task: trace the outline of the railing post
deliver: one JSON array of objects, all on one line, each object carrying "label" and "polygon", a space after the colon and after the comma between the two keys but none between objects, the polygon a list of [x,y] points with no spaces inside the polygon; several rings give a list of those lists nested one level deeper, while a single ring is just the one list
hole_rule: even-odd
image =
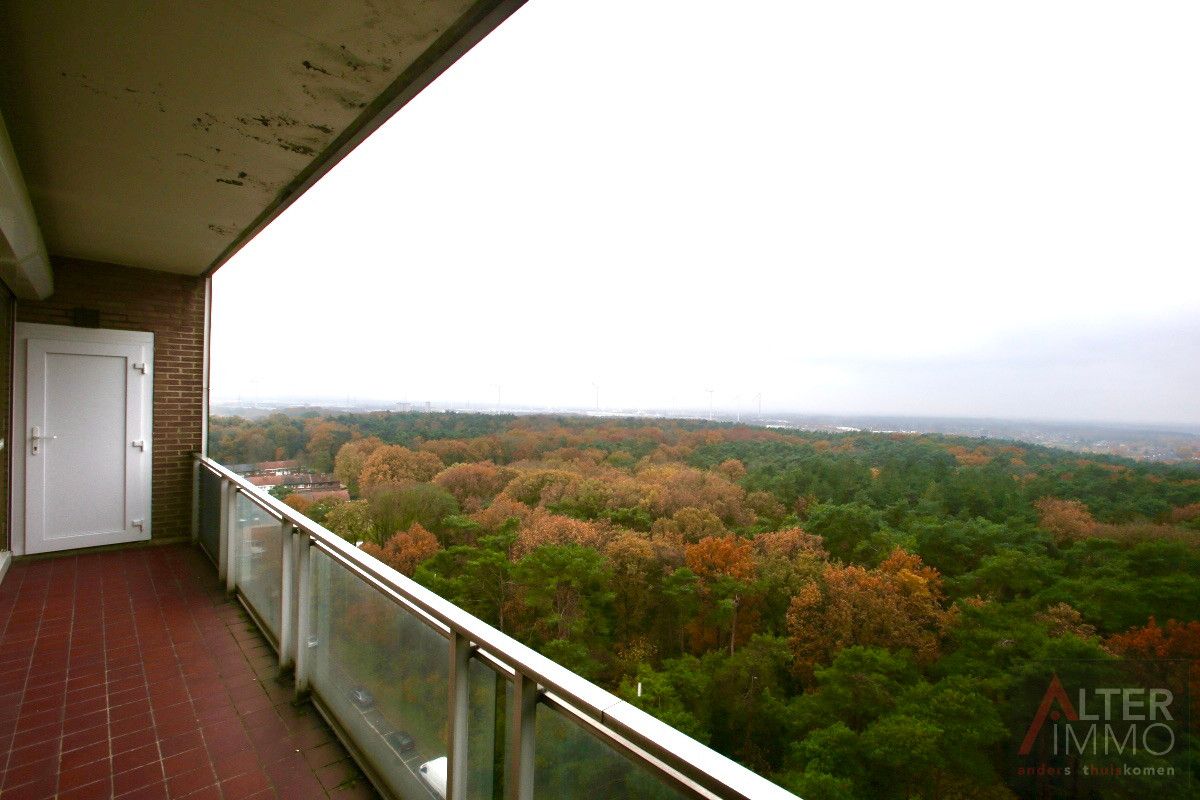
[{"label": "railing post", "polygon": [[536,732],[535,722],[538,694],[537,682],[518,672],[514,677],[514,691],[510,730],[511,744],[509,769],[505,781],[507,800],[533,800],[535,740]]},{"label": "railing post", "polygon": [[296,646],[294,613],[296,605],[295,596],[294,527],[288,519],[281,520],[279,535],[281,539],[281,571],[279,664],[281,672],[286,670],[294,664]]},{"label": "railing post", "polygon": [[449,727],[447,761],[447,800],[467,800],[467,782],[469,686],[469,671],[471,651],[470,640],[451,629],[449,641],[449,702],[448,719]]},{"label": "railing post", "polygon": [[294,668],[295,696],[298,701],[304,699],[309,691],[311,619],[312,582],[311,571],[311,537],[304,531],[300,529],[297,539],[298,556],[296,566],[297,605],[296,612],[296,644]]},{"label": "railing post", "polygon": [[231,482],[228,489],[228,503],[226,508],[225,541],[225,546],[227,561],[225,579],[226,591],[230,593],[235,592],[237,587],[239,544],[240,534],[238,522],[238,508],[237,499],[240,489]]},{"label": "railing post", "polygon": [[228,553],[231,536],[230,525],[230,514],[229,509],[232,504],[232,496],[233,484],[226,478],[221,476],[219,504],[219,542],[217,558],[217,563],[219,578],[223,583],[227,582],[227,576],[229,560]]},{"label": "railing post", "polygon": [[192,545],[196,544],[199,538],[200,522],[200,511],[201,469],[200,463],[198,459],[193,458],[192,465],[192,495],[191,518],[191,527],[190,531]]}]

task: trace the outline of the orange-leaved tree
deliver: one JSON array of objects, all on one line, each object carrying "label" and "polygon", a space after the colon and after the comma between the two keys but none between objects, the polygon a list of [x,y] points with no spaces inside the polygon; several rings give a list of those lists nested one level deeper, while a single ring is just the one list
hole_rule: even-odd
[{"label": "orange-leaved tree", "polygon": [[602,549],[613,575],[615,618],[620,640],[625,641],[635,636],[636,632],[649,629],[656,610],[654,589],[661,581],[663,566],[656,547],[645,535],[631,531],[621,531],[605,541]]},{"label": "orange-leaved tree", "polygon": [[310,508],[314,505],[314,500],[299,494],[292,493],[286,496],[283,501],[287,505],[303,514],[307,514]]},{"label": "orange-leaved tree", "polygon": [[726,535],[728,531],[718,516],[709,510],[692,507],[684,507],[675,512],[670,518],[663,517],[653,522],[652,531],[658,535],[676,535],[685,541],[695,543],[707,537],[718,537]]},{"label": "orange-leaved tree", "polygon": [[607,528],[599,524],[549,512],[541,508],[536,508],[526,516],[519,529],[512,551],[513,558],[521,558],[540,547],[548,545],[567,545],[572,544],[597,549],[606,537]]},{"label": "orange-leaved tree", "polygon": [[1080,501],[1049,497],[1043,497],[1034,504],[1039,513],[1039,526],[1052,533],[1057,542],[1062,543],[1090,535],[1096,529],[1096,522],[1086,505]]},{"label": "orange-leaved tree", "polygon": [[416,521],[407,531],[398,531],[385,541],[382,546],[369,542],[363,544],[362,551],[382,561],[407,576],[411,576],[419,564],[436,554],[440,549],[437,538]]},{"label": "orange-leaved tree", "polygon": [[685,564],[702,579],[713,579],[724,576],[745,582],[753,579],[755,572],[754,547],[751,541],[732,535],[718,537],[714,536],[706,537],[694,544],[690,544],[685,547]]},{"label": "orange-leaved tree", "polygon": [[1197,502],[1174,508],[1170,513],[1170,521],[1177,523],[1186,522],[1200,518],[1200,502]]},{"label": "orange-leaved tree", "polygon": [[791,528],[782,530],[761,533],[754,537],[753,543],[764,556],[791,559],[806,557],[825,560],[828,556],[822,537],[807,532],[800,528]]},{"label": "orange-leaved tree", "polygon": [[855,565],[825,567],[819,579],[806,584],[791,601],[787,613],[787,625],[796,674],[802,681],[811,682],[814,668],[829,664],[843,648],[859,645],[910,650],[919,663],[930,663],[938,657],[942,635],[953,617],[953,611],[946,606],[940,575],[936,569],[924,565],[918,556],[897,548],[877,568],[869,569]]},{"label": "orange-leaved tree", "polygon": [[353,440],[340,447],[334,460],[334,475],[355,497],[360,492],[359,476],[368,457],[384,443],[377,437],[367,437]]},{"label": "orange-leaved tree", "polygon": [[737,482],[744,478],[747,472],[745,465],[740,460],[736,459],[730,458],[713,468],[731,482]]},{"label": "orange-leaved tree", "polygon": [[544,505],[557,499],[571,485],[579,480],[580,476],[573,472],[561,469],[535,469],[520,473],[509,482],[504,490],[504,494],[530,506]]},{"label": "orange-leaved tree", "polygon": [[374,450],[366,459],[359,477],[360,489],[365,492],[376,486],[414,482],[429,482],[444,466],[440,459],[432,453],[411,450],[399,445],[384,445]]},{"label": "orange-leaved tree", "polygon": [[455,496],[465,512],[472,513],[481,509],[496,496],[515,475],[513,471],[500,468],[490,462],[456,463],[438,473],[433,479],[433,483],[445,489]]},{"label": "orange-leaved tree", "polygon": [[[720,639],[725,639],[726,627],[729,652],[732,654],[739,639],[745,641],[754,627],[752,615],[745,613],[750,586],[756,575],[756,565],[753,543],[732,534],[723,536],[711,536],[684,547],[685,564],[699,579],[698,586],[702,612],[692,624],[693,646],[698,650],[707,650]],[[739,630],[739,611],[742,611],[742,624]]]},{"label": "orange-leaved tree", "polygon": [[328,472],[333,469],[335,455],[344,443],[350,440],[352,433],[348,426],[328,419],[314,418],[305,421],[305,428],[308,441],[305,447],[305,460],[311,468],[320,472]]},{"label": "orange-leaved tree", "polygon": [[666,464],[644,468],[636,475],[637,479],[648,486],[647,498],[649,510],[656,517],[669,517],[681,509],[689,507],[710,511],[728,525],[746,525],[754,523],[754,515],[745,505],[745,493],[742,488],[718,473],[700,470],[680,464]]},{"label": "orange-leaved tree", "polygon": [[1142,660],[1142,665],[1134,664],[1148,672],[1164,665],[1153,663],[1168,660],[1187,662],[1189,693],[1191,700],[1190,729],[1193,733],[1200,732],[1200,621],[1181,622],[1171,619],[1163,626],[1158,625],[1154,617],[1150,617],[1147,625],[1110,636],[1106,641],[1107,648],[1115,654],[1129,659]]}]

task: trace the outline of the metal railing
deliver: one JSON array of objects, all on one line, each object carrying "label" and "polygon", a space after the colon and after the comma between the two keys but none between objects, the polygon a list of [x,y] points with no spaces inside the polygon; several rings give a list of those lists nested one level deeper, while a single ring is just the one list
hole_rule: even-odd
[{"label": "metal railing", "polygon": [[699,798],[727,800],[795,800],[795,796],[545,657],[404,576],[209,458],[196,456],[193,536],[214,561],[228,591],[236,593],[277,651],[281,672],[292,676],[297,697],[311,699],[383,795],[402,798],[531,800],[535,798]]}]

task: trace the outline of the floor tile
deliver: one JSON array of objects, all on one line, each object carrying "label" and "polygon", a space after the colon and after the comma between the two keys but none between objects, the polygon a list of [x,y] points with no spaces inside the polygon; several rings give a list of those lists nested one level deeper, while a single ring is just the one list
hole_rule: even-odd
[{"label": "floor tile", "polygon": [[188,546],[153,547],[15,562],[0,586],[0,787],[4,800],[89,800],[115,797],[136,800],[249,800],[376,797],[323,722],[309,708],[290,706],[291,689],[277,680],[273,653],[239,604],[229,599],[205,555]]}]

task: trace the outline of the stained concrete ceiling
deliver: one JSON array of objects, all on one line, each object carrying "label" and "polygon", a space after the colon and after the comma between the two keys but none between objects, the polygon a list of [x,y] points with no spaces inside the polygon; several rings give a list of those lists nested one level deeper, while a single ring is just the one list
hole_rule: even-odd
[{"label": "stained concrete ceiling", "polygon": [[520,5],[520,0],[287,0],[151,3],[122,0],[0,2],[0,107],[49,254],[190,274],[200,274],[218,265],[433,78]]}]

